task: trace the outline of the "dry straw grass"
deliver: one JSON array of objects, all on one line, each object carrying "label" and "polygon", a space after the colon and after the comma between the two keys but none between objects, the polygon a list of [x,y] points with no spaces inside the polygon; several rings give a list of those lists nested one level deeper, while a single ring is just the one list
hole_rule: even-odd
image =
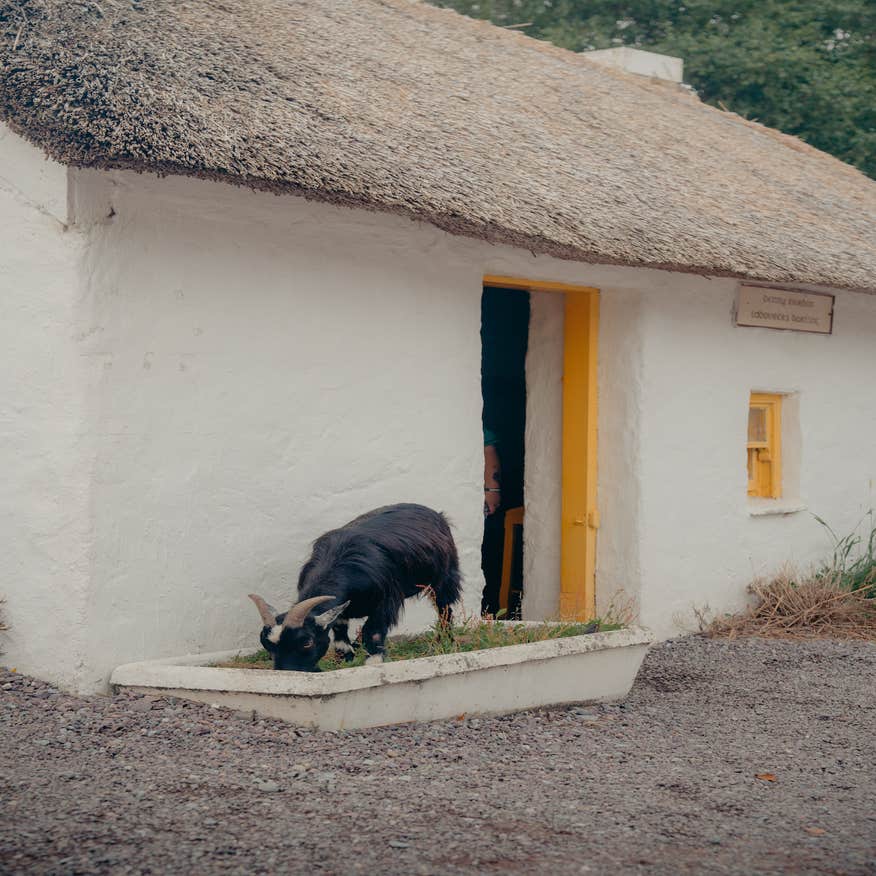
[{"label": "dry straw grass", "polygon": [[871,510],[860,523],[866,524],[864,537],[859,534],[860,524],[851,534],[841,537],[821,518],[815,517],[832,538],[834,545],[830,560],[808,574],[800,577],[790,565],[772,579],[757,579],[747,588],[754,599],[748,609],[738,614],[707,620],[703,614],[699,614],[701,630],[707,635],[730,637],[757,635],[791,638],[850,638],[876,640],[876,520]]},{"label": "dry straw grass", "polygon": [[757,579],[748,588],[755,601],[745,612],[713,619],[703,630],[708,636],[733,638],[752,635],[799,639],[810,638],[847,638],[876,640],[876,600],[869,595],[876,583],[853,590],[846,589],[841,575],[814,573],[801,579],[788,568],[771,580]]}]

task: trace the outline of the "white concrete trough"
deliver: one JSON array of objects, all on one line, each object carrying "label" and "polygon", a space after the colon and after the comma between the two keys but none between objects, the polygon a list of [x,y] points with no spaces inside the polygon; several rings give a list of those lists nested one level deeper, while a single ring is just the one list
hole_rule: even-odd
[{"label": "white concrete trough", "polygon": [[210,664],[226,661],[246,652],[230,651],[126,664],[115,669],[110,680],[115,690],[127,689],[148,694],[173,696],[282,719],[301,726],[331,730],[352,729],[449,718],[465,714],[492,714],[550,705],[615,701],[627,696],[653,637],[645,628],[632,628],[473,651],[391,662],[381,665],[312,673],[214,667]]}]

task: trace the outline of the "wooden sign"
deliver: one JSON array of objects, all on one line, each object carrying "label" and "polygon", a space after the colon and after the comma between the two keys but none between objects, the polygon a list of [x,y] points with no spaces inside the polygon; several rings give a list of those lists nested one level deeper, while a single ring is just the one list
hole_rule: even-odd
[{"label": "wooden sign", "polygon": [[764,327],[774,329],[831,334],[834,308],[834,296],[822,293],[802,292],[742,285],[739,289],[737,305],[736,322],[738,326]]}]

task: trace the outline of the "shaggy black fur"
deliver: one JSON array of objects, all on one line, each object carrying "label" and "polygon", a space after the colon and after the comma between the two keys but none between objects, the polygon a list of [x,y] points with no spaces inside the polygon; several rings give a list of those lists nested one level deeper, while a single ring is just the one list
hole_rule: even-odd
[{"label": "shaggy black fur", "polygon": [[[285,630],[276,645],[268,640],[269,627],[262,629],[262,645],[273,655],[275,668],[314,671],[329,647],[328,627],[333,628],[336,643],[348,643],[347,623],[350,618],[368,618],[363,628],[363,644],[369,655],[383,655],[388,630],[397,624],[405,599],[428,591],[442,619],[451,620],[451,608],[460,596],[461,579],[456,548],[448,523],[443,514],[418,504],[395,504],[368,512],[340,528],[329,531],[316,540],[310,557],[301,570],[298,588],[298,600],[325,595],[333,596],[335,601],[320,606],[307,617],[302,628]],[[338,617],[335,609],[349,602]],[[276,617],[281,624],[285,613]],[[352,649],[345,655],[352,660]]]}]

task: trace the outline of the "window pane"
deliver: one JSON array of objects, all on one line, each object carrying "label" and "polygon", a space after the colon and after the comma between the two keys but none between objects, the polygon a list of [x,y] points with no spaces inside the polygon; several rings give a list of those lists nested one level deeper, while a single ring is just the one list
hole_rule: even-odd
[{"label": "window pane", "polygon": [[748,439],[749,443],[765,443],[768,441],[767,430],[767,408],[751,406],[749,410]]}]

